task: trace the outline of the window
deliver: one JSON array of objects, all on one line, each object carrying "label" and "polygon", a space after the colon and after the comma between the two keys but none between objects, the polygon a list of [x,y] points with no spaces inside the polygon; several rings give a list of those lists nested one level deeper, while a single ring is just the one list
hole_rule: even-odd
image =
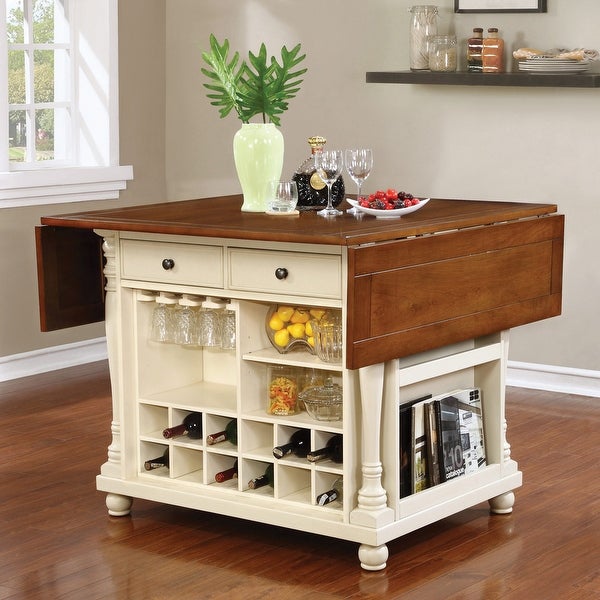
[{"label": "window", "polygon": [[0,207],[8,207],[99,199],[116,198],[132,175],[132,168],[119,166],[118,143],[117,0],[0,0],[0,10],[6,16],[0,31],[0,51],[7,57],[0,71],[0,104],[3,114],[0,118]]}]

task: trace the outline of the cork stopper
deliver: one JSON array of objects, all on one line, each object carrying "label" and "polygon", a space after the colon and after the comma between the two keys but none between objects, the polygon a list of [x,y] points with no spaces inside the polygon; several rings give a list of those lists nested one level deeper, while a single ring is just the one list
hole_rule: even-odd
[{"label": "cork stopper", "polygon": [[326,138],[325,138],[321,136],[313,136],[308,138],[308,142],[311,147],[312,152],[318,151],[322,150],[322,148],[326,143]]}]

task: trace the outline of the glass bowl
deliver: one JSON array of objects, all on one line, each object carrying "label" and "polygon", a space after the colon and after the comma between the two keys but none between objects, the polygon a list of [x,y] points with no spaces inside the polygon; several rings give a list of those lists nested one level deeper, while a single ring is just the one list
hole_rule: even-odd
[{"label": "glass bowl", "polygon": [[342,419],[343,409],[343,398],[341,386],[333,382],[332,378],[328,377],[322,386],[309,387],[301,393],[300,398],[307,412],[311,418],[320,421],[338,421]]},{"label": "glass bowl", "polygon": [[280,353],[284,354],[294,349],[302,349],[315,354],[312,326],[313,322],[318,321],[326,311],[324,309],[287,305],[276,305],[269,308],[265,324],[267,335],[271,343]]}]

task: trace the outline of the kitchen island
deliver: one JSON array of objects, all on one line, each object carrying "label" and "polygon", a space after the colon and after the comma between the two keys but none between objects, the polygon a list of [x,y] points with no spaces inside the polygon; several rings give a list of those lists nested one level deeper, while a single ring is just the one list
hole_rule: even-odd
[{"label": "kitchen island", "polygon": [[[102,238],[105,286],[105,312],[113,406],[112,441],[97,479],[97,489],[106,492],[109,514],[126,515],[136,497],[347,539],[359,543],[359,560],[366,570],[385,568],[388,541],[480,502],[489,500],[492,512],[509,513],[522,478],[506,440],[504,393],[509,328],[561,314],[563,219],[553,204],[432,199],[420,210],[396,220],[349,215],[327,220],[310,211],[293,217],[240,212],[241,195],[43,217],[41,229],[53,232],[94,231]],[[487,464],[482,470],[401,498],[400,408],[417,398],[477,386],[482,392]],[[235,347],[219,348],[154,342],[148,333],[160,295],[181,299],[220,298],[236,316]],[[333,376],[343,389],[343,418],[338,421],[315,421],[304,412],[287,416],[267,415],[267,370],[271,365],[284,365],[302,371],[320,370]],[[281,354],[270,342],[264,324],[271,308],[282,304],[340,311],[343,325],[343,353],[340,362],[325,363],[307,349]],[[343,464],[328,460],[311,463],[296,457],[273,458],[272,447],[285,443],[298,428],[308,430],[312,449],[323,447],[332,435],[343,434]],[[238,443],[207,444],[206,439],[163,438],[162,429],[177,425],[191,412],[201,412],[205,435],[237,420]],[[343,499],[321,507],[315,499],[342,477]],[[253,490],[247,484],[270,466],[274,466],[272,485]],[[145,462],[169,450],[169,468],[145,470]],[[219,484],[214,476],[236,462],[239,476]],[[38,258],[49,257],[40,231]],[[52,295],[44,290],[41,304]]]}]

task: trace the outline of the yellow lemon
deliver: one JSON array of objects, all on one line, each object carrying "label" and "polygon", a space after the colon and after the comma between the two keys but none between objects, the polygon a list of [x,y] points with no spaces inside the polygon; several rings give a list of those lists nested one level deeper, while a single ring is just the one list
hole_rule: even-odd
[{"label": "yellow lemon", "polygon": [[293,307],[285,306],[280,306],[277,311],[278,316],[280,317],[282,321],[286,322],[290,321],[291,317],[292,316],[294,312],[294,308]]},{"label": "yellow lemon", "polygon": [[314,341],[314,337],[311,336],[306,338],[306,342],[312,347],[314,348],[315,343]]},{"label": "yellow lemon", "polygon": [[303,338],[305,334],[305,327],[303,323],[295,323],[286,327],[288,331],[293,338],[298,339]]},{"label": "yellow lemon", "polygon": [[305,324],[305,332],[306,336],[311,337],[313,336],[312,323],[313,322],[309,321]]},{"label": "yellow lemon", "polygon": [[310,311],[310,315],[311,315],[316,319],[318,320],[322,318],[323,315],[326,311],[323,309],[311,309]]},{"label": "yellow lemon", "polygon": [[273,331],[277,331],[281,330],[284,326],[284,323],[280,317],[277,313],[274,313],[271,318],[269,322],[269,326]]},{"label": "yellow lemon", "polygon": [[305,323],[309,320],[310,316],[309,312],[305,309],[297,308],[293,313],[290,319],[290,322],[295,323]]},{"label": "yellow lemon", "polygon": [[273,337],[276,344],[281,347],[285,347],[289,343],[290,335],[287,329],[283,328],[283,329],[276,331]]}]

